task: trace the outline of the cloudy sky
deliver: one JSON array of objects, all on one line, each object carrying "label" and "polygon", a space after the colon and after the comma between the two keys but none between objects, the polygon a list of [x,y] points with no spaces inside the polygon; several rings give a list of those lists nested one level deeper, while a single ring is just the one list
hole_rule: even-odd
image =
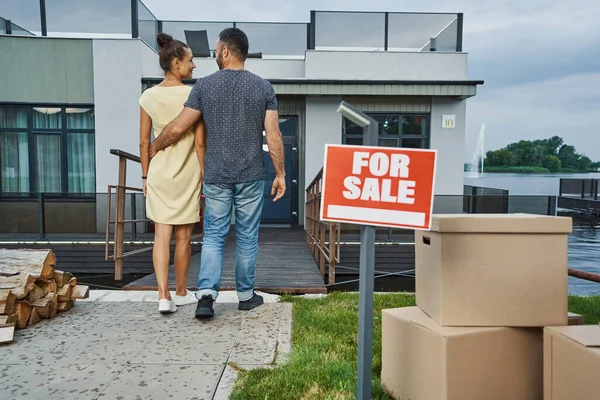
[{"label": "cloudy sky", "polygon": [[464,50],[469,52],[469,78],[486,80],[476,97],[468,100],[467,155],[471,155],[482,123],[486,126],[485,149],[495,149],[520,139],[535,139],[559,135],[595,160],[600,160],[600,3],[596,0],[478,0],[423,0],[419,1],[393,0],[374,0],[367,2],[356,0],[291,0],[284,2],[261,0],[230,0],[226,2],[211,0],[181,0],[166,2],[162,0],[143,0],[159,19],[183,19],[257,21],[309,21],[309,10],[436,11],[464,13]]},{"label": "cloudy sky", "polygon": [[[475,98],[468,99],[466,160],[471,158],[481,126],[485,124],[485,150],[500,148],[519,139],[537,139],[558,135],[595,160],[600,160],[600,0],[422,0],[418,1],[396,0],[292,0],[276,2],[271,0],[142,0],[157,17],[164,20],[271,21],[309,22],[311,9],[320,10],[464,12],[464,51],[469,52],[469,78],[486,80]],[[65,26],[75,32],[87,32],[90,24],[113,33],[121,28],[124,34],[130,30],[130,18],[119,11],[128,0],[102,0],[102,12],[98,10],[98,0],[88,3],[79,3],[77,16],[73,12],[73,0],[47,1],[49,30],[54,26]],[[26,28],[39,24],[38,0],[0,0],[0,15],[22,22]],[[100,21],[97,14],[106,14]]]}]

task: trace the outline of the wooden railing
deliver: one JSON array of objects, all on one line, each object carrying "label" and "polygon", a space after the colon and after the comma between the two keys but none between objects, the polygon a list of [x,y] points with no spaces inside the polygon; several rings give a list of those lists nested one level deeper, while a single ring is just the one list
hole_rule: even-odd
[{"label": "wooden railing", "polygon": [[325,264],[328,263],[328,284],[335,284],[335,268],[340,258],[340,223],[335,223],[323,222],[320,218],[320,211],[322,187],[322,181],[323,169],[321,169],[306,190],[306,200],[305,221],[306,237],[307,245],[312,254],[315,261],[319,266],[322,277],[325,278]]},{"label": "wooden railing", "polygon": [[[127,166],[127,162],[131,161],[139,164],[141,159],[137,156],[117,149],[111,149],[110,153],[118,157],[119,166],[118,171],[118,185],[108,185],[106,221],[106,235],[105,260],[114,260],[115,264],[115,268],[114,279],[118,281],[123,279],[123,258],[127,256],[149,250],[153,247],[152,246],[124,253],[124,229],[125,223],[131,223],[148,222],[148,219],[139,219],[125,220],[125,205],[126,191],[143,192],[143,188],[131,187],[126,186]],[[111,220],[111,203],[113,188],[116,192],[115,205],[116,211],[115,221]],[[115,224],[113,239],[113,255],[109,255],[110,237],[111,225]]]},{"label": "wooden railing", "polygon": [[[105,260],[114,260],[115,264],[115,268],[114,279],[118,281],[123,279],[123,259],[128,256],[152,250],[153,246],[144,247],[127,252],[124,252],[125,241],[124,243],[125,223],[135,223],[152,222],[148,219],[135,219],[135,212],[133,219],[125,220],[125,207],[126,191],[130,191],[142,193],[144,189],[136,187],[129,187],[126,182],[127,170],[127,162],[129,161],[140,164],[140,157],[124,151],[116,149],[111,149],[110,153],[118,157],[119,166],[118,171],[118,185],[108,185],[107,207],[106,216],[106,231]],[[111,202],[113,188],[116,192],[115,205],[116,210],[115,220],[111,220]],[[113,254],[109,255],[111,225],[115,225],[113,237]],[[192,235],[191,239],[202,237],[203,233]],[[175,240],[171,240],[171,245],[175,244]],[[201,228],[204,224],[200,223]],[[131,210],[135,210],[135,206]]]}]

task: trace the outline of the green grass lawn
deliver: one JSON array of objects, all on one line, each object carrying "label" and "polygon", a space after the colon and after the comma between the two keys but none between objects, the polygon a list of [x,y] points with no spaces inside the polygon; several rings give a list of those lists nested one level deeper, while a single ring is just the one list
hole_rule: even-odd
[{"label": "green grass lawn", "polygon": [[[307,299],[295,297],[285,297],[281,300],[293,303],[293,347],[287,364],[271,369],[261,369],[249,371],[241,371],[231,399],[276,400],[294,399],[305,400],[338,400],[355,398],[357,361],[358,311],[358,294],[334,293],[322,299]],[[381,368],[381,309],[416,305],[414,296],[406,294],[375,294],[375,302],[373,347],[373,399],[390,399],[381,386],[380,376]],[[569,297],[569,311],[584,315],[586,324],[598,324],[600,320],[600,296],[594,297]]]}]

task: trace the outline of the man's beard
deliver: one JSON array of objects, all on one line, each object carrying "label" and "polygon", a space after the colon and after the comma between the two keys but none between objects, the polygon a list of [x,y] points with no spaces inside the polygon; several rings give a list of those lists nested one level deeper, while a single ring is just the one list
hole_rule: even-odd
[{"label": "man's beard", "polygon": [[216,62],[219,68],[219,69],[223,69],[223,60],[220,54],[217,54],[216,58]]}]

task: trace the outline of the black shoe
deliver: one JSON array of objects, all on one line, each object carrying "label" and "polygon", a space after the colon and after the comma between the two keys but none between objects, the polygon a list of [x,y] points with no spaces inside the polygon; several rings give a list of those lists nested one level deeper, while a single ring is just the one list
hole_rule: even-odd
[{"label": "black shoe", "polygon": [[263,304],[264,304],[264,302],[263,297],[255,293],[253,293],[253,297],[250,299],[246,301],[240,301],[239,304],[238,310],[242,310],[246,311],[251,310]]},{"label": "black shoe", "polygon": [[214,299],[209,295],[203,295],[199,301],[198,299],[198,304],[195,313],[195,317],[199,319],[211,318],[214,317],[214,312],[213,307]]}]

